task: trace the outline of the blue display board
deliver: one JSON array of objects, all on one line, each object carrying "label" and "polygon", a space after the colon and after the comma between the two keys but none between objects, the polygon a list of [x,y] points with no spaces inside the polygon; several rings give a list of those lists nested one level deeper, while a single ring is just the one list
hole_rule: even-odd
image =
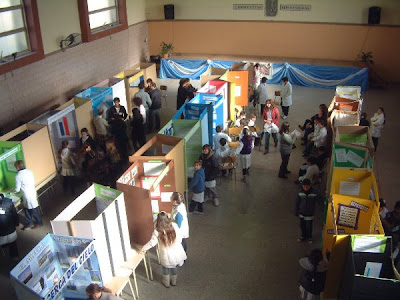
[{"label": "blue display board", "polygon": [[216,134],[216,126],[219,125],[223,127],[224,129],[224,120],[227,120],[227,116],[224,116],[224,100],[222,95],[211,94],[207,93],[199,93],[188,103],[201,104],[211,104],[213,109],[212,116],[212,135]]},{"label": "blue display board", "polygon": [[203,145],[208,143],[212,148],[213,138],[213,133],[212,129],[213,119],[213,108],[212,104],[205,104],[185,103],[176,113],[171,119],[179,119],[183,113],[185,119],[192,120],[201,120],[202,136]]},{"label": "blue display board", "polygon": [[13,284],[15,288],[18,299],[44,299],[48,300],[59,299],[88,299],[85,290],[88,285],[93,282],[102,285],[102,280],[101,276],[93,239],[47,234],[10,273]]},{"label": "blue display board", "polygon": [[113,94],[112,87],[91,87],[75,95],[75,97],[79,98],[83,98],[92,100],[93,112],[93,113],[96,118],[98,108],[103,108],[103,112],[107,112],[109,108],[113,106]]}]

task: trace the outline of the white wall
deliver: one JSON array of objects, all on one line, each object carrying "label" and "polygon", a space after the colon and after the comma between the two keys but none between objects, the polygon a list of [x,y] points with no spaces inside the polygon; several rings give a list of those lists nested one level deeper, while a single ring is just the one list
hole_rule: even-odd
[{"label": "white wall", "polygon": [[233,4],[265,4],[265,0],[177,0],[146,0],[146,19],[151,20],[164,19],[164,4],[175,4],[175,19],[196,20],[256,20],[279,21],[344,23],[366,24],[368,19],[368,8],[372,6],[379,6],[382,8],[381,17],[381,24],[400,25],[400,0],[295,0],[278,0],[278,5],[283,4],[309,4],[313,6],[310,12],[280,11],[278,7],[277,17],[269,17],[265,16],[264,11],[256,10],[247,11],[245,10],[233,10]]},{"label": "white wall", "polygon": [[128,26],[129,25],[135,24],[146,20],[145,9],[145,5],[146,1],[144,0],[126,0],[128,22]]}]

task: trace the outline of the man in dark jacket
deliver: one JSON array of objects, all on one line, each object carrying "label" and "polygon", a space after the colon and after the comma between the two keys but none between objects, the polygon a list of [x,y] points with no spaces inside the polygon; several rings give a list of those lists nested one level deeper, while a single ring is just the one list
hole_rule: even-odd
[{"label": "man in dark jacket", "polygon": [[150,97],[152,101],[152,104],[149,110],[148,130],[151,131],[153,127],[153,117],[155,120],[155,128],[158,132],[160,129],[160,119],[161,99],[161,91],[156,87],[156,83],[151,81],[150,86]]},{"label": "man in dark jacket", "polygon": [[113,99],[114,105],[108,111],[108,121],[110,124],[115,120],[120,118],[124,120],[126,120],[126,119],[128,115],[124,106],[120,105],[120,99],[117,97]]},{"label": "man in dark jacket", "polygon": [[301,242],[307,240],[308,240],[311,245],[312,241],[312,225],[317,197],[317,195],[312,188],[310,180],[306,178],[302,181],[302,185],[300,190],[297,195],[295,209],[295,215],[300,217],[300,221],[301,235],[297,242]]},{"label": "man in dark jacket", "polygon": [[213,200],[215,206],[219,206],[219,201],[217,192],[216,187],[216,178],[219,172],[219,167],[218,160],[216,156],[212,150],[209,144],[205,144],[203,147],[203,152],[199,159],[202,161],[202,166],[205,172],[205,196]]},{"label": "man in dark jacket", "polygon": [[18,250],[16,242],[17,236],[16,229],[19,225],[19,221],[17,212],[13,203],[11,199],[5,198],[3,194],[0,194],[0,247],[8,246],[10,250],[10,257],[16,262],[19,258]]}]

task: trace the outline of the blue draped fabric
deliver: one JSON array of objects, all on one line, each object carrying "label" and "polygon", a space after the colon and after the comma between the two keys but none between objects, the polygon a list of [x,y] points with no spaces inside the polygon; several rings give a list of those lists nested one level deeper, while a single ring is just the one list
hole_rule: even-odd
[{"label": "blue draped fabric", "polygon": [[175,79],[188,78],[194,80],[199,80],[201,75],[205,73],[209,67],[228,69],[236,62],[234,61],[224,61],[202,60],[174,59],[161,59],[160,78],[171,78]]},{"label": "blue draped fabric", "polygon": [[[327,66],[311,65],[291,64],[287,63],[272,63],[273,73],[272,78],[268,80],[268,83],[275,84],[280,84],[283,77],[287,77],[292,84],[309,87],[320,88],[335,88],[339,85],[360,86],[363,92],[368,88],[368,68],[349,67],[341,66]],[[176,79],[185,78],[189,78],[193,80],[199,80],[201,75],[205,73],[209,67],[228,69],[236,62],[232,61],[193,60],[181,59],[161,59],[160,78],[171,78]]]},{"label": "blue draped fabric", "polygon": [[368,68],[349,67],[341,66],[331,66],[309,65],[290,64],[286,62],[287,63],[276,63],[272,64],[273,72],[273,77],[268,80],[268,83],[279,84],[283,77],[287,77],[292,84],[309,87],[322,88],[335,88],[339,85],[356,86],[361,86],[362,91],[366,90],[368,86]]}]

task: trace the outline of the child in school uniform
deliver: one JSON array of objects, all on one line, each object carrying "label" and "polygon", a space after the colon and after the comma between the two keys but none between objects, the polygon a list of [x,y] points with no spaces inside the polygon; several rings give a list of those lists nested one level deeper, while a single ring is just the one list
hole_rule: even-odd
[{"label": "child in school uniform", "polygon": [[246,176],[249,175],[249,169],[251,165],[251,152],[254,147],[254,141],[252,137],[249,132],[249,130],[246,126],[243,131],[243,136],[240,140],[240,142],[239,146],[236,151],[240,155],[240,159],[242,167],[243,181],[246,182]]},{"label": "child in school uniform", "polygon": [[203,168],[202,167],[202,161],[198,159],[195,163],[195,170],[194,175],[190,183],[189,188],[193,193],[193,194],[189,207],[189,213],[194,213],[195,209],[197,205],[197,213],[199,214],[203,214],[204,191],[205,189],[205,172]]},{"label": "child in school uniform", "polygon": [[300,221],[301,235],[298,240],[298,242],[302,242],[306,240],[311,244],[312,242],[312,226],[315,208],[316,201],[317,199],[317,195],[314,191],[311,185],[311,181],[308,179],[304,179],[302,183],[301,188],[297,195],[296,199],[295,208],[295,215],[300,217]]},{"label": "child in school uniform", "polygon": [[241,111],[238,118],[236,120],[234,124],[234,127],[240,127],[242,125],[241,121],[246,119],[246,115],[245,111]]},{"label": "child in school uniform", "polygon": [[170,199],[172,203],[172,208],[171,219],[177,224],[181,231],[182,237],[182,245],[186,253],[187,251],[187,240],[189,237],[189,227],[186,208],[184,201],[184,197],[182,193],[176,192],[175,192],[171,195]]}]

